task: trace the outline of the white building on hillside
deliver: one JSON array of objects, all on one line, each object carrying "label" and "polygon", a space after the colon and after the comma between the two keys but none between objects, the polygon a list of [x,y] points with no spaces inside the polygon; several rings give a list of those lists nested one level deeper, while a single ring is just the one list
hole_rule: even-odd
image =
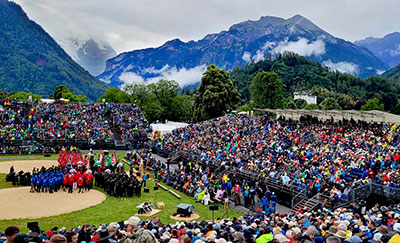
[{"label": "white building on hillside", "polygon": [[317,96],[310,95],[310,94],[304,91],[300,91],[302,92],[294,92],[294,100],[301,99],[306,101],[308,105],[309,104],[317,104]]}]

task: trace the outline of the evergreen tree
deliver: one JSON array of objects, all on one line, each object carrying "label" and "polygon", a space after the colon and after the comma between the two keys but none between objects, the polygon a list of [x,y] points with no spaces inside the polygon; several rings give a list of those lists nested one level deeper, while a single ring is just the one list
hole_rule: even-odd
[{"label": "evergreen tree", "polygon": [[239,102],[240,98],[239,92],[235,89],[228,73],[224,70],[219,69],[216,65],[209,65],[201,80],[201,83],[198,89],[199,94],[195,98],[193,113],[193,120],[196,121],[206,120],[212,118],[218,117],[223,115],[229,111],[235,108],[236,104]]}]

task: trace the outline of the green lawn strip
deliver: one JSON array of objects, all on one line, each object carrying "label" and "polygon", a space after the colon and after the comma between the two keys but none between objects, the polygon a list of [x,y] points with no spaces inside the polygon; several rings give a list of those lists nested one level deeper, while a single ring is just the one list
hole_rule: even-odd
[{"label": "green lawn strip", "polygon": [[[149,181],[147,185],[150,189],[151,193],[142,193],[142,197],[138,198],[136,197],[124,199],[111,197],[107,196],[106,200],[100,204],[81,210],[56,216],[45,217],[34,219],[26,219],[4,220],[0,221],[0,231],[11,225],[17,225],[23,232],[27,232],[27,222],[38,221],[41,229],[46,231],[56,226],[60,228],[64,226],[68,229],[72,227],[76,227],[85,223],[94,224],[117,222],[126,220],[137,212],[136,206],[143,202],[154,202],[154,193],[153,188],[155,183],[153,181]],[[172,223],[176,222],[169,217],[176,211],[178,203],[187,203],[195,205],[195,212],[201,216],[200,220],[208,220],[212,219],[212,214],[208,207],[202,204],[196,203],[189,197],[179,192],[182,197],[182,200],[177,198],[167,191],[165,191],[160,188],[157,192],[157,202],[164,202],[166,207],[156,215],[160,218],[163,223]],[[225,213],[221,204],[220,210],[215,212],[215,218],[220,217]],[[230,218],[240,216],[240,213],[230,209],[229,214]],[[140,217],[144,220],[148,218]]]},{"label": "green lawn strip", "polygon": [[18,186],[13,186],[11,182],[6,182],[6,176],[7,174],[0,173],[0,189],[10,188],[15,187],[20,187]]},{"label": "green lawn strip", "polygon": [[24,154],[20,155],[1,155],[0,158],[0,162],[12,161],[17,160],[57,160],[58,156],[58,154],[53,154],[49,157],[45,157],[44,155],[33,155]]}]

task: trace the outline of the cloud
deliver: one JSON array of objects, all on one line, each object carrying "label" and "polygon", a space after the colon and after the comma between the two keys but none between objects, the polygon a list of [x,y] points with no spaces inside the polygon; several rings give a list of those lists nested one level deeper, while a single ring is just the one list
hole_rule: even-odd
[{"label": "cloud", "polygon": [[321,55],[325,53],[325,43],[323,40],[319,39],[315,41],[310,42],[307,38],[299,38],[298,41],[289,41],[287,39],[278,43],[268,41],[259,49],[256,52],[252,57],[249,52],[245,52],[241,58],[247,62],[250,62],[250,60],[255,63],[261,61],[265,59],[266,52],[269,51],[273,54],[282,53],[286,51],[294,52],[300,55],[305,56],[309,56],[313,55],[317,56]]},{"label": "cloud", "polygon": [[332,62],[329,58],[329,60],[323,62],[323,65],[327,66],[330,70],[338,71],[344,73],[355,74],[355,75],[359,73],[359,68],[357,64],[346,62],[340,62],[336,63]]},{"label": "cloud", "polygon": [[393,50],[390,50],[390,54],[392,57],[396,57],[396,56],[400,55],[400,44],[399,44],[396,46],[398,47]]},{"label": "cloud", "polygon": [[242,60],[244,60],[246,62],[250,62],[251,60],[251,54],[248,52],[244,52],[242,56]]},{"label": "cloud", "polygon": [[256,54],[252,57],[252,61],[256,63],[257,62],[264,60],[265,56],[265,52],[270,49],[277,44],[275,42],[271,42],[267,41],[260,49],[256,51]]},{"label": "cloud", "polygon": [[[147,84],[157,82],[161,79],[168,80],[175,80],[182,87],[189,85],[194,84],[200,81],[203,74],[206,70],[206,65],[200,65],[193,68],[188,68],[188,69],[184,67],[179,69],[175,67],[171,67],[168,65],[166,65],[160,69],[157,69],[153,67],[147,68],[141,71],[140,75],[136,73],[132,72],[124,72],[119,76],[119,80],[123,82],[121,89],[124,85],[134,83],[142,84],[145,83]],[[150,74],[156,77],[146,78],[142,78],[147,75]]]},{"label": "cloud", "polygon": [[124,72],[119,76],[119,80],[123,82],[124,83],[123,86],[127,84],[131,84],[134,83],[139,84],[143,84],[145,81],[141,76],[136,74],[137,73],[131,72]]},{"label": "cloud", "polygon": [[376,74],[379,75],[383,74],[385,71],[386,70],[376,70]]},{"label": "cloud", "polygon": [[285,40],[279,43],[273,50],[274,53],[282,53],[286,51],[293,52],[294,52],[302,56],[313,56],[311,55],[318,56],[323,54],[326,52],[325,47],[325,43],[323,40],[319,39],[315,41],[312,41],[312,42],[305,38],[299,38],[298,41],[291,41]]}]

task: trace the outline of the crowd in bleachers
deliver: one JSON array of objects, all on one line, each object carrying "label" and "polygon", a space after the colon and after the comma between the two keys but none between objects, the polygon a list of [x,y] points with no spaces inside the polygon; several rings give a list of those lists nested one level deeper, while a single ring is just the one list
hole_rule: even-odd
[{"label": "crowd in bleachers", "polygon": [[218,219],[214,221],[206,221],[178,222],[171,224],[162,223],[158,217],[143,221],[134,215],[125,221],[90,226],[86,224],[72,228],[68,231],[64,227],[60,228],[56,227],[47,231],[41,231],[38,226],[26,234],[19,234],[18,228],[12,226],[6,229],[0,242],[15,243],[40,242],[63,243],[87,243],[91,242],[104,243],[114,242],[125,243],[203,243],[250,242],[263,243],[370,243],[400,243],[400,205],[385,207],[377,205],[370,209],[350,207],[351,208],[340,208],[333,211],[325,209],[293,214],[272,214],[268,217],[262,214],[257,214],[253,216],[243,216],[231,219]]},{"label": "crowd in bleachers", "polygon": [[66,102],[44,103],[35,101],[31,102],[19,102],[7,99],[1,101],[0,112],[0,138],[2,150],[7,150],[10,148],[5,145],[5,141],[28,140],[34,140],[38,141],[42,140],[69,141],[82,140],[88,143],[105,142],[109,142],[116,139],[131,140],[144,138],[149,130],[149,125],[147,121],[136,105],[128,104],[103,103],[99,104],[65,103]]},{"label": "crowd in bleachers", "polygon": [[158,149],[172,151],[181,151],[188,155],[189,160],[202,162],[210,166],[225,167],[231,172],[238,172],[263,178],[269,178],[278,183],[295,188],[299,192],[306,189],[310,196],[320,192],[332,198],[347,198],[350,189],[372,182],[396,187],[400,187],[399,161],[400,157],[398,148],[399,142],[399,127],[395,125],[383,124],[373,124],[351,121],[343,121],[337,122],[329,121],[323,122],[310,119],[299,121],[283,120],[271,120],[266,117],[252,117],[226,116],[190,125],[184,128],[174,130],[172,134],[164,136],[155,143]]}]

